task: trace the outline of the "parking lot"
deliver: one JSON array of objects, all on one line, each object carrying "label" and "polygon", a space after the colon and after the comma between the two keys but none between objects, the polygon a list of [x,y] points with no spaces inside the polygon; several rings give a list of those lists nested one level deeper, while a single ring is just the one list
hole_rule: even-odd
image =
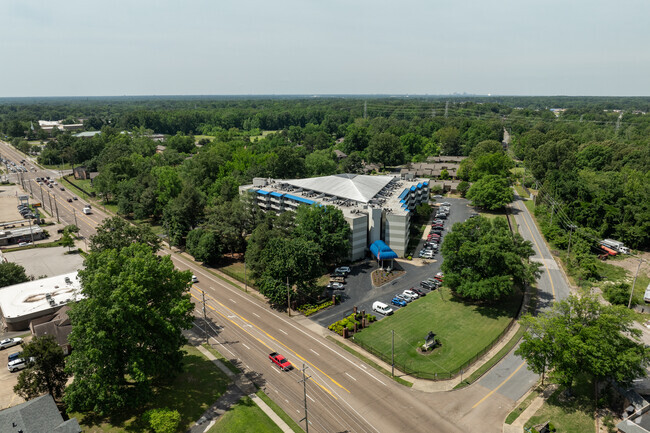
[{"label": "parking lot", "polygon": [[[322,326],[327,326],[351,314],[355,305],[359,311],[365,310],[368,314],[376,314],[378,320],[383,319],[382,315],[372,312],[372,303],[377,300],[390,305],[396,311],[399,307],[391,305],[391,300],[395,295],[413,287],[420,288],[420,282],[434,276],[440,269],[442,258],[438,253],[433,260],[426,260],[415,258],[411,261],[404,259],[398,259],[399,266],[406,271],[404,275],[380,287],[372,287],[370,273],[378,267],[376,260],[368,259],[362,263],[351,266],[351,272],[346,281],[345,289],[333,291],[341,296],[342,300],[340,304],[317,313],[309,317]],[[451,229],[454,223],[467,220],[470,214],[474,212],[466,199],[442,198],[436,202],[449,202],[451,206],[451,211],[443,230],[443,238]],[[416,250],[416,256],[423,243],[421,241]]]},{"label": "parking lot", "polygon": [[[0,351],[0,410],[23,402],[23,399],[14,393],[13,389],[17,382],[19,372],[10,373],[7,368],[8,359],[8,355],[21,350],[22,346],[14,346]],[[0,339],[15,337],[21,333],[8,333],[6,334],[0,334]],[[24,336],[25,342],[29,341],[30,337]]]}]

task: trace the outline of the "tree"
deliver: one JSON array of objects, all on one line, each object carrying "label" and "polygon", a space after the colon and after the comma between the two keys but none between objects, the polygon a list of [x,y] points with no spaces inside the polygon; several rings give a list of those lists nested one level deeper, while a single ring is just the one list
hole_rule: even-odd
[{"label": "tree", "polygon": [[223,246],[219,235],[213,231],[199,228],[189,232],[187,237],[186,244],[187,252],[193,256],[197,260],[211,264],[217,263],[222,256]]},{"label": "tree", "polygon": [[169,237],[170,242],[174,245],[184,245],[184,238],[191,229],[196,226],[203,215],[205,206],[205,196],[198,188],[186,182],[181,193],[167,204],[163,213],[163,225]]},{"label": "tree", "polygon": [[457,187],[457,191],[460,193],[461,197],[465,197],[468,190],[469,190],[470,186],[469,182],[465,181],[461,181],[458,185]]},{"label": "tree", "polygon": [[384,168],[388,165],[396,165],[404,163],[404,151],[401,145],[398,137],[390,133],[383,132],[372,137],[366,150],[367,156],[369,161],[379,163]]},{"label": "tree", "polygon": [[488,219],[481,216],[464,222],[454,224],[453,231],[444,238],[441,250],[444,260],[441,268],[445,273],[445,281],[456,294],[467,299],[492,301],[511,295],[515,287],[534,282],[538,274],[539,264],[528,260],[534,253],[531,243],[525,240],[517,233],[511,233],[505,218]]},{"label": "tree", "polygon": [[507,179],[511,174],[510,170],[513,166],[513,162],[507,155],[502,152],[497,152],[495,153],[482,154],[475,159],[471,169],[470,177],[472,181],[478,180],[484,176],[489,175],[498,175]]},{"label": "tree", "polygon": [[448,180],[450,177],[449,173],[447,169],[443,169],[441,172],[440,177],[441,180]]},{"label": "tree", "polygon": [[353,152],[350,154],[340,162],[341,171],[344,173],[359,173],[363,166],[363,160],[358,152]]},{"label": "tree", "polygon": [[17,384],[14,387],[14,391],[26,400],[32,399],[46,393],[51,394],[53,398],[58,400],[63,394],[68,376],[65,371],[65,363],[64,354],[61,348],[58,344],[54,336],[50,335],[36,336],[27,344],[25,344],[22,350],[22,357],[30,360],[27,368],[20,373]]},{"label": "tree", "polygon": [[460,155],[460,133],[458,129],[454,127],[448,126],[449,127],[444,127],[436,131],[433,136],[436,142],[440,143],[440,147],[442,154],[447,155]]},{"label": "tree", "polygon": [[90,248],[92,252],[99,252],[111,249],[121,250],[135,243],[143,243],[148,245],[154,251],[159,251],[161,242],[160,238],[153,233],[149,225],[134,225],[129,223],[120,217],[113,217],[105,219],[101,225],[97,227],[96,234],[90,238]]},{"label": "tree", "polygon": [[555,303],[550,311],[541,313],[538,317],[527,315],[522,319],[522,325],[529,327],[524,334],[522,343],[515,353],[523,357],[529,364],[530,369],[538,373],[553,369],[562,384],[570,389],[576,375],[583,372],[592,376],[597,382],[605,378],[625,383],[635,378],[646,375],[646,367],[650,360],[650,351],[638,340],[641,333],[634,325],[632,313],[622,306],[612,306],[603,304],[593,297],[579,298],[572,295],[566,299]]},{"label": "tree", "polygon": [[67,387],[64,400],[71,411],[90,411],[100,414],[116,413],[128,406],[139,407],[150,399],[153,384],[169,381],[181,370],[183,354],[181,347],[187,342],[180,331],[191,328],[193,305],[187,292],[191,277],[191,271],[177,271],[168,256],[158,257],[150,246],[139,243],[118,250],[112,249],[91,252],[85,262],[86,269],[79,271],[85,298],[72,306],[69,312],[72,328],[69,340],[73,350],[68,361],[68,372],[74,376],[74,381]]},{"label": "tree", "polygon": [[316,176],[331,175],[336,173],[337,165],[335,161],[334,153],[328,149],[326,150],[316,150],[307,155],[305,159],[305,168],[309,176]]},{"label": "tree", "polygon": [[4,287],[29,281],[29,277],[26,275],[24,267],[15,263],[9,262],[0,262],[0,287]]},{"label": "tree", "polygon": [[331,265],[340,263],[349,257],[350,247],[349,239],[351,230],[343,215],[342,211],[333,206],[306,206],[300,205],[296,211],[294,236],[299,237],[313,242],[320,246],[321,250],[321,258],[324,264]]},{"label": "tree", "polygon": [[64,247],[68,247],[69,252],[71,248],[75,246],[74,240],[72,238],[70,234],[64,231],[64,232],[60,241],[60,245]]},{"label": "tree", "polygon": [[312,302],[320,290],[316,285],[316,280],[324,271],[320,257],[322,253],[321,248],[314,242],[299,237],[294,239],[286,238],[273,238],[269,240],[261,254],[260,261],[263,270],[259,282],[260,292],[269,299],[270,303],[276,306],[287,306],[287,293],[291,291],[291,299],[299,305],[307,301]]},{"label": "tree", "polygon": [[79,233],[80,229],[75,225],[71,224],[64,227],[64,233],[66,233],[70,234],[70,235]]},{"label": "tree", "polygon": [[508,179],[497,175],[486,175],[472,185],[467,192],[466,197],[471,200],[473,205],[481,207],[490,210],[496,210],[504,207],[514,199],[514,193],[510,187]]}]

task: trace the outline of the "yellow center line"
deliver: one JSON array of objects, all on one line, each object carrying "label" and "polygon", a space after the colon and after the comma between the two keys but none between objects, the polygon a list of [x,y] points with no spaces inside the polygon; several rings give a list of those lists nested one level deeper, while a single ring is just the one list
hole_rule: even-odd
[{"label": "yellow center line", "polygon": [[502,382],[494,389],[491,391],[474,405],[472,408],[473,409],[480,405],[480,404],[492,395],[497,391],[516,374],[526,363],[525,361],[520,364],[518,368],[513,372]]},{"label": "yellow center line", "polygon": [[[241,330],[249,335],[254,338],[270,350],[274,350],[260,339],[256,337],[248,331],[232,320],[206,303],[206,305],[213,310],[222,317],[230,322]],[[329,389],[322,385],[315,379],[311,378],[311,381],[317,385],[331,396],[337,400],[338,399]],[[195,295],[191,293],[191,296],[202,302],[202,299],[200,299]],[[239,315],[236,316],[240,317]]]},{"label": "yellow center line", "polygon": [[240,318],[253,326],[261,332],[265,334],[267,337],[281,345],[291,352],[294,355],[312,367],[317,370],[325,376],[336,385],[350,394],[350,391],[339,383],[326,373],[302,356],[296,352],[288,346],[262,329],[254,323],[248,320],[237,313],[228,307],[206,292],[206,295],[221,306]]}]

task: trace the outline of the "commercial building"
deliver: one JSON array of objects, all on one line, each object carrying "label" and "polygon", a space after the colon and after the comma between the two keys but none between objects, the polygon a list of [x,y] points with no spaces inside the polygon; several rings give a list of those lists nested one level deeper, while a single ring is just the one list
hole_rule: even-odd
[{"label": "commercial building", "polygon": [[81,285],[76,272],[60,275],[5,287],[0,290],[0,311],[4,329],[8,331],[15,331],[28,329],[31,321],[47,316],[51,316],[65,305],[82,298]]},{"label": "commercial building", "polygon": [[257,205],[264,210],[279,213],[289,210],[295,210],[300,204],[325,206],[332,205],[341,210],[351,229],[351,260],[357,260],[365,257],[368,247],[377,240],[382,240],[399,256],[405,255],[409,239],[411,213],[417,205],[428,202],[429,192],[429,181],[420,179],[403,179],[398,176],[377,176],[350,174],[339,174],[335,175],[303,179],[283,180],[255,178],[253,184],[240,187],[240,192],[250,191],[254,194]]}]

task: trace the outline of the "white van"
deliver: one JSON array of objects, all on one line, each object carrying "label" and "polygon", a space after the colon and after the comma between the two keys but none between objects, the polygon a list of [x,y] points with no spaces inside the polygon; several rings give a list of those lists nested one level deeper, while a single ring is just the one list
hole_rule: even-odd
[{"label": "white van", "polygon": [[386,304],[379,301],[375,301],[372,306],[373,311],[380,313],[387,316],[387,315],[391,315],[393,313],[393,309]]},{"label": "white van", "polygon": [[90,207],[88,206],[83,208],[83,213],[87,215],[92,213],[92,211]]}]

